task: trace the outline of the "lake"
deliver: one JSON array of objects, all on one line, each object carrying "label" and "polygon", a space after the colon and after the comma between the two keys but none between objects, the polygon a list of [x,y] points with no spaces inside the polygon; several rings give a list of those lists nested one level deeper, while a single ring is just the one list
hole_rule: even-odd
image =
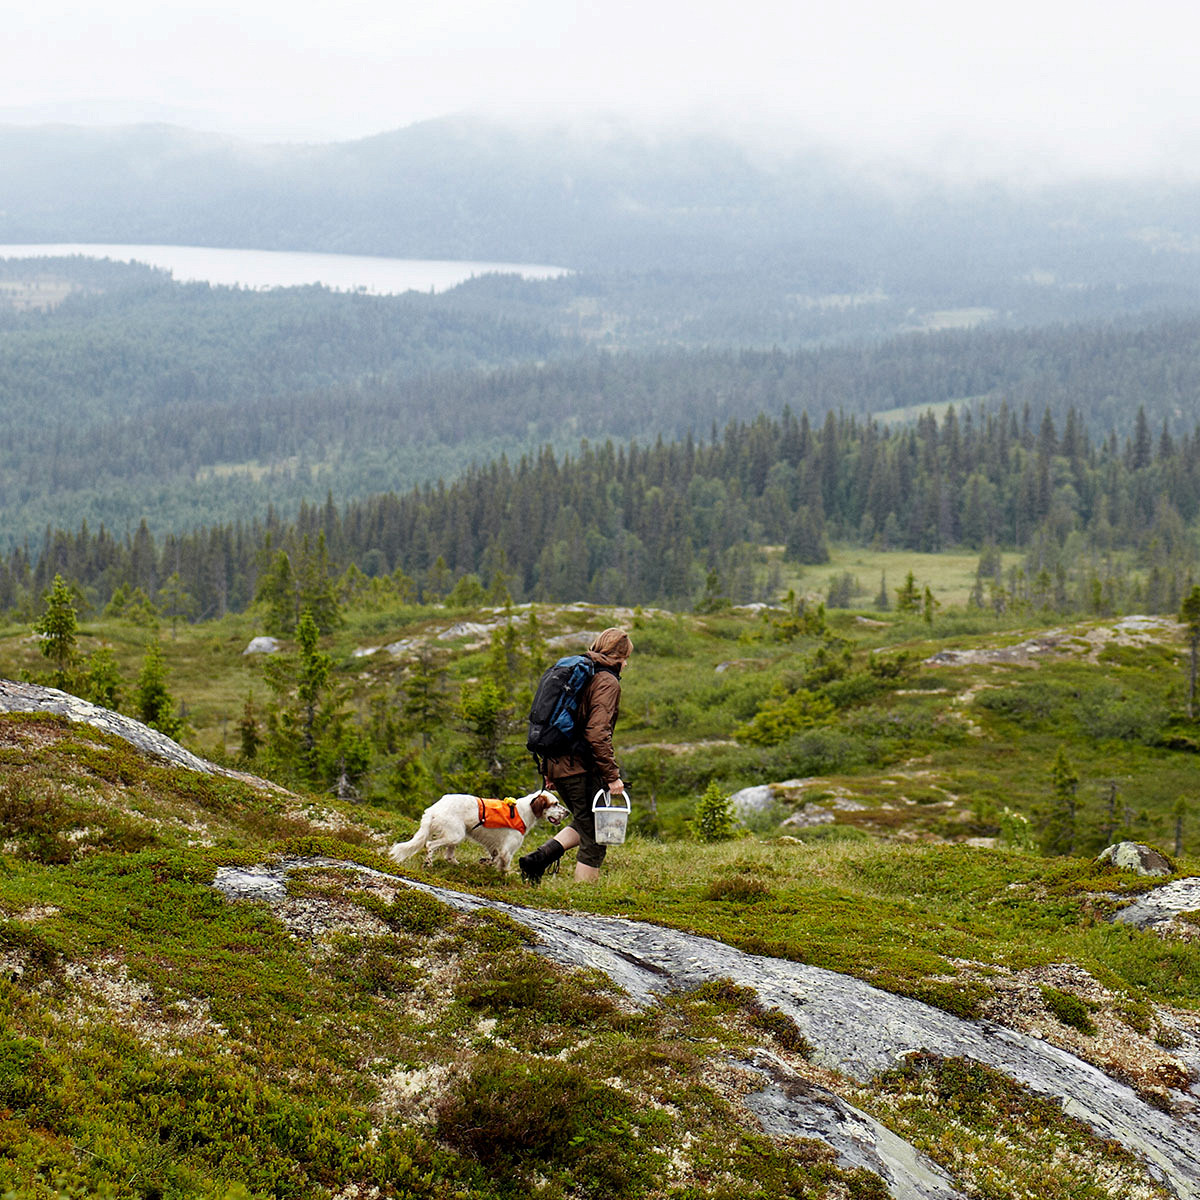
[{"label": "lake", "polygon": [[548,265],[444,260],[422,260],[336,254],[157,245],[84,244],[33,244],[29,245],[0,245],[0,258],[55,257],[80,256],[118,261],[135,261],[169,271],[177,282],[198,282],[255,289],[322,284],[337,291],[358,291],[380,295],[447,290],[473,277],[491,273],[517,274],[528,279],[548,279],[571,273],[567,269]]}]

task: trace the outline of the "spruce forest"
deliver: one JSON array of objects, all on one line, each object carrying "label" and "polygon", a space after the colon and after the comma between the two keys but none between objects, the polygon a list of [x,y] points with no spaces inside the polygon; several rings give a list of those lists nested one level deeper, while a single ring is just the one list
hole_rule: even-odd
[{"label": "spruce forest", "polygon": [[[799,565],[828,563],[830,540],[885,549],[930,552],[963,548],[980,552],[981,589],[1007,591],[1007,604],[1059,612],[1175,611],[1196,570],[1196,548],[1189,530],[1200,510],[1200,427],[1175,438],[1165,424],[1154,434],[1140,408],[1129,437],[1092,440],[1077,410],[1069,407],[1060,430],[1048,409],[1035,423],[1027,405],[1019,416],[1002,402],[996,410],[946,408],[901,425],[829,413],[815,430],[806,413],[734,423],[710,440],[590,445],[560,456],[552,450],[468,468],[455,480],[345,503],[302,503],[293,520],[277,515],[154,538],[143,519],[132,538],[100,528],[45,532],[35,555],[25,546],[0,559],[0,605],[27,613],[57,573],[73,581],[95,609],[136,588],[155,600],[168,577],[183,585],[199,618],[246,609],[277,553],[287,555],[293,569],[346,577],[350,590],[389,579],[414,599],[441,600],[466,577],[519,600],[692,604],[716,593],[739,603],[779,599],[781,575],[768,567],[764,546],[782,546],[785,558]],[[1021,566],[1006,577],[999,571],[998,546],[1021,552]]]}]

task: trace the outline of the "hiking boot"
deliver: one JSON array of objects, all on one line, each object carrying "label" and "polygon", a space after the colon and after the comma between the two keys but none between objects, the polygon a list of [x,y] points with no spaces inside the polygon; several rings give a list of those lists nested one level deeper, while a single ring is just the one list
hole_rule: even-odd
[{"label": "hiking boot", "polygon": [[555,839],[551,839],[537,850],[519,858],[518,865],[522,879],[527,883],[534,886],[539,884],[543,876],[552,866],[557,870],[558,861],[565,852],[565,847]]}]

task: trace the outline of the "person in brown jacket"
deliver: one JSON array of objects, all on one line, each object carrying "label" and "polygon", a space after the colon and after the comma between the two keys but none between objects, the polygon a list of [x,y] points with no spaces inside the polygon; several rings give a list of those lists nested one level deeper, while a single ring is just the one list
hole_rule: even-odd
[{"label": "person in brown jacket", "polygon": [[622,795],[625,790],[613,749],[613,732],[619,715],[620,675],[634,649],[628,634],[621,628],[608,628],[595,639],[587,653],[597,668],[581,695],[576,726],[581,736],[571,751],[548,760],[545,769],[547,783],[555,789],[572,814],[572,822],[535,851],[517,860],[522,877],[531,884],[538,884],[544,874],[568,850],[578,846],[575,874],[576,881],[598,881],[607,847],[596,842],[592,802],[597,791],[606,790],[612,795]]}]

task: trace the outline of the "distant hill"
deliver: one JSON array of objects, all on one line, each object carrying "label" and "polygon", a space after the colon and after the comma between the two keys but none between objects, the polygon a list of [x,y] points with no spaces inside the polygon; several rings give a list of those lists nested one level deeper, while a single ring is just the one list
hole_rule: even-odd
[{"label": "distant hill", "polygon": [[799,293],[807,302],[833,303],[877,290],[916,307],[982,307],[1018,319],[1086,315],[1103,299],[1104,311],[1197,302],[1194,259],[1200,244],[1200,214],[1194,188],[1112,183],[1012,191],[995,185],[950,186],[879,167],[864,168],[817,149],[767,154],[715,135],[648,135],[610,124],[583,131],[565,125],[529,130],[458,116],[430,121],[360,141],[316,146],[261,146],[165,126],[97,129],[0,127],[0,241],[156,242],[430,257],[549,262],[590,271],[685,271],[700,275],[762,273],[764,288]]},{"label": "distant hill", "polygon": [[[600,327],[633,328],[639,308],[634,289],[609,291],[599,276],[531,284],[497,276],[441,296],[371,297],[304,288],[264,292],[175,284],[143,269],[56,261],[47,271],[76,292],[51,311],[0,312],[0,409],[10,436],[0,450],[0,554],[55,528],[77,529],[81,521],[130,532],[146,517],[156,533],[185,533],[205,524],[264,518],[271,503],[283,516],[332,492],[339,503],[456,475],[470,464],[591,442],[707,437],[713,429],[790,409],[818,423],[831,411],[860,416],[901,408],[911,420],[935,405],[995,410],[1002,401],[1034,428],[1048,410],[1061,428],[1072,408],[1094,438],[1131,435],[1140,408],[1153,434],[1190,435],[1197,422],[1199,320],[1189,317],[1111,322],[1023,331],[980,329],[905,336],[878,343],[793,351],[683,345],[608,350],[609,341],[579,310],[587,303]],[[19,264],[0,264],[0,287],[20,276]]]}]

